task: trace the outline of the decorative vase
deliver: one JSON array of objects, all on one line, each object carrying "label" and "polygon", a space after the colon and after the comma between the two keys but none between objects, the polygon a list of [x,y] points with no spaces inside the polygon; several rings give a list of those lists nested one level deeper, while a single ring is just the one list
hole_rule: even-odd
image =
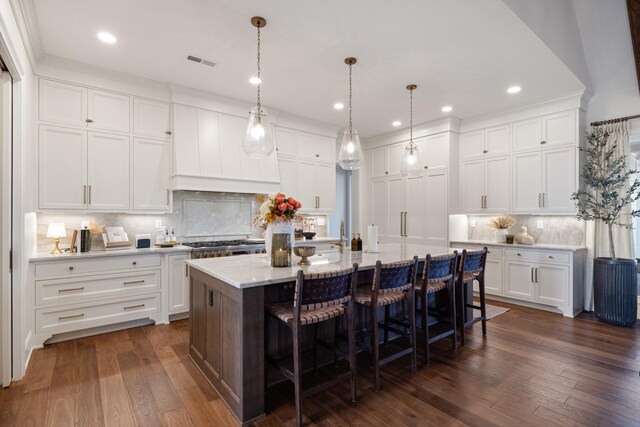
[{"label": "decorative vase", "polygon": [[[272,255],[273,243],[273,238],[274,234],[285,234],[289,235],[289,252],[291,252],[291,248],[293,248],[295,244],[295,234],[293,225],[287,221],[278,221],[274,222],[268,223],[267,228],[265,234],[265,245],[266,253]],[[290,253],[288,257],[291,257]]]},{"label": "decorative vase", "polygon": [[292,246],[290,237],[288,233],[273,233],[272,237],[271,258],[271,267],[291,267],[292,263]]},{"label": "decorative vase", "polygon": [[506,243],[506,237],[508,233],[508,229],[495,229],[494,239],[496,243]]},{"label": "decorative vase", "polygon": [[636,323],[637,313],[637,297],[638,293],[637,282],[637,263],[635,259],[607,258],[595,257],[593,268],[594,307],[597,318],[601,321],[612,325],[630,327]]}]

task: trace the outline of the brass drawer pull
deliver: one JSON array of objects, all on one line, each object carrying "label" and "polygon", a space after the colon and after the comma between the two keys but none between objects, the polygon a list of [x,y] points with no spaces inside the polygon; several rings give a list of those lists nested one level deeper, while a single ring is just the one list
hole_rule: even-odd
[{"label": "brass drawer pull", "polygon": [[517,253],[517,256],[521,256],[521,253]]},{"label": "brass drawer pull", "polygon": [[88,123],[92,123],[94,121],[92,119],[88,118],[84,120]]},{"label": "brass drawer pull", "polygon": [[62,289],[58,290],[59,293],[68,292],[79,291],[83,291],[84,289],[84,287],[77,287],[79,288]]},{"label": "brass drawer pull", "polygon": [[70,271],[74,270],[74,267],[73,266],[69,266],[68,268]]},{"label": "brass drawer pull", "polygon": [[145,283],[145,280],[136,280],[138,281],[134,281],[124,282],[123,285],[129,285],[134,284]]},{"label": "brass drawer pull", "polygon": [[137,304],[139,305],[130,306],[126,306],[125,305],[124,310],[127,310],[132,309],[145,307],[145,304]]},{"label": "brass drawer pull", "polygon": [[68,316],[59,317],[58,320],[67,320],[71,319],[84,317],[84,313],[81,314]]},{"label": "brass drawer pull", "polygon": [[165,131],[165,134],[170,135],[173,133],[170,131]]},{"label": "brass drawer pull", "polygon": [[137,261],[133,261],[132,263],[133,265],[137,265]]}]

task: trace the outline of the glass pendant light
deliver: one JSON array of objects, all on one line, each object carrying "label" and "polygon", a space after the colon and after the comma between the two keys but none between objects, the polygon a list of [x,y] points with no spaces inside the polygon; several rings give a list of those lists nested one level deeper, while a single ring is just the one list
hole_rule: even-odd
[{"label": "glass pendant light", "polygon": [[417,146],[413,140],[413,91],[418,87],[414,84],[411,84],[406,87],[410,92],[410,139],[404,151],[401,166],[401,174],[407,176],[417,176],[422,172],[422,168],[420,160],[420,157]]},{"label": "glass pendant light", "polygon": [[357,62],[356,58],[350,57],[345,59],[345,63],[349,65],[349,125],[348,129],[344,130],[339,154],[338,158],[338,162],[344,170],[355,170],[359,169],[363,156],[359,136],[357,130],[353,129],[352,124],[352,66]]},{"label": "glass pendant light", "polygon": [[[251,157],[258,158],[267,158],[274,150],[274,145],[271,133],[271,130],[266,109],[261,106],[260,91],[261,87],[261,83],[257,83],[257,105],[252,107],[249,114],[249,119],[245,137],[242,146],[245,153]],[[261,77],[260,60],[260,29],[266,26],[266,20],[261,17],[252,17],[251,24],[257,28],[257,75],[258,81]]]}]

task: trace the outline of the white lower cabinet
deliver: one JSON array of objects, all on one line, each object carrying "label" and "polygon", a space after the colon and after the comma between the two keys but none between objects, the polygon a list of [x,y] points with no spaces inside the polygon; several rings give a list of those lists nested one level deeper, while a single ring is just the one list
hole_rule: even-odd
[{"label": "white lower cabinet", "polygon": [[[490,246],[486,264],[485,279],[485,291],[487,295],[508,298],[510,302],[524,301],[530,303],[548,306],[554,306],[562,312],[564,316],[572,317],[582,310],[583,294],[583,277],[585,250],[564,251]],[[470,250],[477,250],[483,248],[477,245],[457,244],[453,241],[452,246],[462,246]],[[478,292],[478,284],[474,281],[474,290]]]},{"label": "white lower cabinet", "polygon": [[39,346],[54,335],[63,333],[76,332],[95,327],[108,327],[118,323],[149,318],[158,323],[167,323],[170,315],[189,312],[189,293],[188,278],[185,261],[190,257],[188,252],[159,253],[139,252],[135,254],[110,254],[102,256],[69,256],[32,261],[29,270],[32,297],[30,302],[34,328],[30,346]]},{"label": "white lower cabinet", "polygon": [[166,256],[168,277],[168,286],[169,314],[174,314],[189,312],[189,281],[187,265],[185,261],[189,258],[188,254],[170,254]]}]

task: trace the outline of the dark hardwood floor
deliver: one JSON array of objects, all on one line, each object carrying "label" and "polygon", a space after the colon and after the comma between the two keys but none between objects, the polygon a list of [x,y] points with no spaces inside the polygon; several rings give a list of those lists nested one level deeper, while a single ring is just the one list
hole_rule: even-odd
[{"label": "dark hardwood floor", "polygon": [[[438,426],[471,425],[477,426],[500,425],[640,425],[640,325],[630,329],[607,326],[586,315],[573,319],[531,309],[492,302],[509,307],[511,311],[488,321],[488,337],[482,338],[480,324],[470,329],[466,346],[453,353],[449,352],[446,340],[432,352],[432,365],[410,374],[407,360],[401,359],[383,368],[381,392],[372,392],[371,372],[366,355],[359,359],[359,403],[349,403],[348,382],[304,401],[305,423],[318,425],[395,426],[433,425]],[[188,321],[178,321],[170,325],[148,326],[50,345],[34,352],[26,377],[0,392],[0,426],[224,426],[236,424],[232,414],[187,357]],[[256,426],[294,425],[293,387],[283,384],[269,389],[268,414]]]}]

